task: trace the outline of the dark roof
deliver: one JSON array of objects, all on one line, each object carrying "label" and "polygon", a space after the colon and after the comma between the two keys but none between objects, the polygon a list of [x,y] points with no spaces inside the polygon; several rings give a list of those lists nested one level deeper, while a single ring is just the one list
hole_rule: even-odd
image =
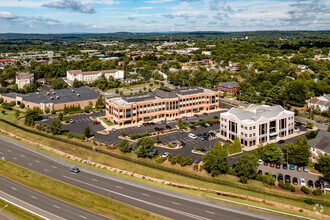
[{"label": "dark roof", "polygon": [[199,87],[189,87],[187,88],[179,89],[175,90],[176,93],[182,95],[188,95],[193,94],[200,93],[204,92],[204,89]]},{"label": "dark roof", "polygon": [[319,130],[319,131],[316,137],[313,139],[308,140],[308,143],[311,147],[319,149],[325,152],[330,153],[330,133],[322,130]]},{"label": "dark roof", "polygon": [[41,103],[52,103],[59,104],[57,103],[77,102],[79,101],[97,99],[99,96],[99,94],[90,89],[86,86],[82,87],[73,89],[67,89],[48,91],[38,92],[26,94],[10,93],[2,94],[2,96],[11,97],[11,98],[22,97],[26,102]]},{"label": "dark roof", "polygon": [[231,81],[233,82],[220,82],[218,86],[227,88],[231,89],[239,85],[238,84],[236,81]]},{"label": "dark roof", "polygon": [[159,88],[155,90],[154,95],[156,96],[164,99],[165,98],[173,98],[178,97],[178,96],[175,91],[170,90],[163,88]]},{"label": "dark roof", "polygon": [[128,102],[138,102],[142,101],[151,100],[155,99],[155,95],[148,93],[143,93],[145,94],[140,94],[127,96],[123,96],[122,99]]}]

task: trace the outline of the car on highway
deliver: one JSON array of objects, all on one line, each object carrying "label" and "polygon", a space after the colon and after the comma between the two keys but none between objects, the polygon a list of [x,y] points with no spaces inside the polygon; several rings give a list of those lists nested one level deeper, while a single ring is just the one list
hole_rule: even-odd
[{"label": "car on highway", "polygon": [[279,182],[282,181],[283,183],[283,174],[280,173],[280,175],[279,173],[277,178]]},{"label": "car on highway", "polygon": [[81,170],[77,167],[72,167],[71,166],[70,171],[74,173],[79,173],[80,171]]},{"label": "car on highway", "polygon": [[279,163],[277,163],[276,166],[277,169],[280,169],[281,168],[281,164]]},{"label": "car on highway", "polygon": [[315,188],[321,189],[321,184],[319,180],[315,181]]},{"label": "car on highway", "polygon": [[291,183],[291,179],[290,175],[285,175],[285,182]]},{"label": "car on highway", "polygon": [[283,164],[283,169],[287,170],[287,164]]},{"label": "car on highway", "polygon": [[308,167],[306,166],[304,166],[303,171],[305,172],[309,172],[308,169]]},{"label": "car on highway", "polygon": [[94,123],[93,121],[93,125],[97,125],[101,123],[99,121],[95,121]]},{"label": "car on highway", "polygon": [[188,136],[189,137],[193,139],[197,139],[197,136],[195,134],[191,133],[189,133]]},{"label": "car on highway", "polygon": [[167,158],[169,154],[169,152],[166,152],[162,154],[161,157],[163,158]]},{"label": "car on highway", "polygon": [[304,178],[300,178],[300,185],[302,186],[306,186],[306,182]]},{"label": "car on highway", "polygon": [[307,187],[314,188],[314,184],[312,180],[308,180],[307,185],[309,186]]},{"label": "car on highway", "polygon": [[294,164],[290,164],[290,170],[294,170],[295,168]]},{"label": "car on highway", "polygon": [[297,177],[293,177],[292,182],[294,185],[298,185],[298,181]]}]

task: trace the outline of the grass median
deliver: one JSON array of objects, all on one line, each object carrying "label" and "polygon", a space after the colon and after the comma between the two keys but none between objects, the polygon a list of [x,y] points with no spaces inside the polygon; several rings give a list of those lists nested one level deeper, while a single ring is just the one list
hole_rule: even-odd
[{"label": "grass median", "polygon": [[118,202],[111,199],[109,204],[109,198],[103,197],[81,189],[72,186],[42,175],[23,168],[9,162],[3,162],[0,167],[0,175],[36,190],[45,194],[87,210],[107,217],[113,219],[167,219],[167,218]]},{"label": "grass median", "polygon": [[[0,199],[0,209],[3,208],[3,209],[0,213],[0,220],[2,215],[3,216],[9,219],[12,219],[12,217],[19,219],[30,220],[39,220],[43,219],[30,213],[24,210],[19,208],[14,205],[10,204],[5,201]],[[8,205],[7,206],[7,207],[4,206]]]},{"label": "grass median", "polygon": [[[0,121],[0,127],[9,131],[14,131],[16,135],[23,137],[27,137],[31,140],[49,146],[70,154],[86,159],[91,156],[93,161],[106,165],[153,177],[161,179],[170,180],[174,182],[210,189],[228,192],[255,197],[290,205],[312,210],[314,206],[306,204],[302,201],[296,201],[266,194],[248,191],[233,187],[215,184],[194,179],[148,167],[131,162],[115,158],[96,152],[84,149],[73,145],[30,133],[24,131],[13,127]],[[168,186],[130,177],[121,174],[111,173],[110,174],[119,176],[152,185],[171,190],[201,197],[204,197],[205,193],[201,191],[190,190]],[[267,192],[285,194],[289,196],[294,196],[295,194],[281,190],[267,188],[264,184],[258,181],[250,181],[245,186],[257,187]],[[222,175],[215,178],[235,183],[238,183],[238,178],[230,175]],[[190,172],[195,172],[189,167],[181,167],[177,164],[175,168]],[[325,195],[320,199],[329,201],[329,195]],[[198,173],[199,175],[208,177],[209,175],[205,173]],[[309,196],[301,195],[296,195],[302,198],[310,198]],[[127,154],[127,156],[136,158],[136,155],[132,154]],[[326,209],[324,214],[330,214],[330,210]],[[165,163],[160,166],[172,166]],[[140,160],[148,160],[146,159],[140,158]],[[122,152],[118,151],[116,152],[120,154]]]}]

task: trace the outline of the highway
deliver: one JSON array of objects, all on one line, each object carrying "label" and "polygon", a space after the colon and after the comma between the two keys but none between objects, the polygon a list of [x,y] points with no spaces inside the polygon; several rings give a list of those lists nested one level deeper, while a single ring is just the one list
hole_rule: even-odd
[{"label": "highway", "polygon": [[239,207],[222,204],[199,198],[185,195],[132,181],[109,175],[81,167],[81,172],[77,174],[70,173],[69,168],[74,164],[41,152],[22,144],[0,135],[0,157],[4,157],[9,161],[31,170],[64,182],[81,188],[103,196],[107,196],[111,193],[111,198],[124,203],[152,212],[174,219],[197,219],[201,220],[216,219],[228,220],[235,219],[285,219],[281,217],[249,210]]},{"label": "highway", "polygon": [[50,219],[70,219],[74,220],[99,219],[109,219],[102,216],[96,214],[77,207],[61,201],[29,188],[17,183],[2,176],[0,176],[0,183],[1,187],[0,192],[0,196],[6,195],[8,197],[14,197],[17,201],[14,202],[19,201],[20,205],[24,207],[24,203],[26,203],[30,206],[38,207],[41,211],[43,217]]}]

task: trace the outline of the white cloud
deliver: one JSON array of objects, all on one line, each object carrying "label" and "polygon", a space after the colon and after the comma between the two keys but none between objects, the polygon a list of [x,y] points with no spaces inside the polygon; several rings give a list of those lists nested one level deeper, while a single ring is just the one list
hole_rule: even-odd
[{"label": "white cloud", "polygon": [[139,7],[135,9],[139,10],[147,10],[154,9],[154,7]]},{"label": "white cloud", "polygon": [[18,17],[18,16],[10,12],[6,12],[2,11],[0,13],[0,18],[9,19],[13,19]]}]

